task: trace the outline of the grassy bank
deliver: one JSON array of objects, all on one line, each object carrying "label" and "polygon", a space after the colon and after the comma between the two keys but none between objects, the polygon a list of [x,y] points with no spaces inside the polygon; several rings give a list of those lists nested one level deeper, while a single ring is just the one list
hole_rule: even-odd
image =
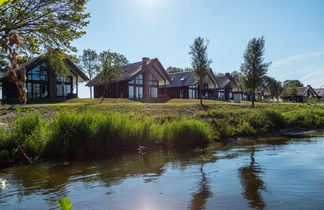
[{"label": "grassy bank", "polygon": [[165,147],[173,147],[179,149],[198,146],[226,138],[235,138],[249,136],[263,136],[269,134],[277,133],[282,130],[296,131],[310,129],[324,129],[324,106],[292,104],[281,104],[271,103],[257,104],[257,108],[250,108],[248,104],[220,103],[208,103],[208,111],[203,111],[197,103],[182,103],[178,100],[177,102],[165,104],[142,104],[138,103],[130,104],[115,104],[111,103],[103,104],[66,104],[41,106],[7,107],[2,108],[2,118],[14,112],[15,118],[8,121],[6,126],[0,126],[0,159],[2,163],[15,162],[26,159],[19,149],[19,145],[27,155],[33,158],[40,157],[52,157],[68,155],[93,154],[106,154],[112,152],[120,152],[130,150],[136,151],[137,148],[158,146]]}]

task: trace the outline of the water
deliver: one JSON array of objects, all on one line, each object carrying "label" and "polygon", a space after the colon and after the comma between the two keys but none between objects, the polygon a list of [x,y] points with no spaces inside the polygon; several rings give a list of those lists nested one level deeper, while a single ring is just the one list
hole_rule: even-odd
[{"label": "water", "polygon": [[72,201],[74,209],[133,209],[137,210],[166,209],[296,209],[324,209],[324,132],[301,138],[293,138],[288,141],[281,141],[275,140],[252,146],[239,146],[221,150],[193,151],[182,153],[171,151],[166,152],[161,151],[149,152],[143,155],[137,154],[106,160],[77,161],[65,162],[44,162],[29,166],[21,166],[0,171],[0,177],[10,184],[4,189],[0,191],[0,209],[57,209],[57,200],[62,197],[67,197]]}]

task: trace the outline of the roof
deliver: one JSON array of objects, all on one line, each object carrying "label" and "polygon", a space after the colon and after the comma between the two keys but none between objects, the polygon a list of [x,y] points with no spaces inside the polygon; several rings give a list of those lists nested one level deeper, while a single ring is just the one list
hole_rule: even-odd
[{"label": "roof", "polygon": [[[185,71],[183,72],[169,73],[170,78],[171,78],[172,82],[170,85],[162,86],[166,88],[179,87],[191,86],[197,84],[197,79],[194,71]],[[215,79],[214,73],[210,70],[208,73],[208,77],[209,75],[207,82],[210,86],[211,84],[211,88],[218,88],[217,83]]]},{"label": "roof", "polygon": [[324,88],[316,88],[318,89],[314,89],[314,90],[318,95],[319,96],[324,96]]},{"label": "roof", "polygon": [[224,89],[230,82],[230,78],[226,75],[223,75],[219,76],[215,76],[216,81],[220,89]]},{"label": "roof", "polygon": [[224,89],[229,85],[231,85],[232,90],[235,91],[239,92],[241,91],[235,80],[231,75],[232,74],[226,73],[225,75],[215,76],[215,79],[218,85],[219,89]]},{"label": "roof", "polygon": [[[318,95],[316,91],[314,91],[314,90],[311,86],[308,86],[304,87],[296,87],[297,91],[297,96],[303,96],[309,91],[313,92],[315,94],[313,95]],[[288,93],[288,96],[293,90],[293,88],[287,88],[286,91],[285,89],[281,95],[283,96]]]},{"label": "roof", "polygon": [[195,73],[190,71],[186,71],[184,72],[170,73],[169,75],[172,81],[173,82],[169,85],[164,86],[167,88],[175,87],[179,87],[195,85],[196,83],[196,78],[194,74]]},{"label": "roof", "polygon": [[[82,80],[83,81],[88,81],[89,79],[81,70],[81,69],[76,66],[69,58],[66,58],[65,61],[66,64],[69,69],[75,74],[79,76]],[[25,69],[28,69],[33,67],[36,63],[41,61],[42,60],[46,58],[47,57],[39,56],[38,57],[31,59],[28,61],[20,65],[18,69],[16,69],[16,72],[21,72]],[[0,78],[1,79],[3,79],[7,77],[8,75],[8,73],[6,71]]]},{"label": "roof", "polygon": [[[165,70],[162,65],[157,58],[153,59],[148,59],[147,62],[146,66],[143,68],[143,61],[129,64],[122,66],[122,67],[124,71],[119,81],[131,80],[148,67],[154,64],[155,63],[163,69],[162,73],[165,79],[166,78],[169,82],[171,82],[171,78],[170,80],[169,76]],[[98,74],[95,78],[86,84],[86,86],[101,86],[105,84],[105,83],[100,80],[100,75]]]}]

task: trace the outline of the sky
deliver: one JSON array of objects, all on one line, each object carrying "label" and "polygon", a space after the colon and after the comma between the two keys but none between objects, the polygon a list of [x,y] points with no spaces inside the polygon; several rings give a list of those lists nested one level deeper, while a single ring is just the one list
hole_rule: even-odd
[{"label": "sky", "polygon": [[[239,70],[248,41],[255,37],[265,36],[265,62],[273,62],[267,74],[281,81],[289,79],[299,79],[306,85],[310,84],[315,88],[324,87],[324,1],[320,0],[96,0],[90,0],[86,8],[91,14],[90,23],[86,29],[87,34],[73,42],[81,54],[84,49],[92,49],[98,52],[108,50],[124,54],[131,63],[141,61],[142,57],[158,58],[165,68],[172,66],[183,68],[192,66],[189,54],[189,47],[196,37],[200,36],[209,40],[208,55],[212,60],[211,67],[216,74]],[[81,83],[79,97],[89,97],[89,89]]]}]

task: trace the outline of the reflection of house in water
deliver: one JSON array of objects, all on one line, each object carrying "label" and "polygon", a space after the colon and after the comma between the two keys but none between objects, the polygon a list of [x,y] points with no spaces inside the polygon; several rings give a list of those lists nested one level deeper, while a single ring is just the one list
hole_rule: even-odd
[{"label": "reflection of house in water", "polygon": [[249,166],[241,167],[239,170],[239,175],[241,180],[242,188],[243,192],[242,193],[245,198],[249,203],[250,208],[264,209],[266,205],[262,197],[261,191],[266,189],[260,175],[263,171],[262,170],[255,161],[254,156],[255,152],[255,148],[253,147],[252,146],[251,154],[250,159],[251,157],[251,161]]}]

